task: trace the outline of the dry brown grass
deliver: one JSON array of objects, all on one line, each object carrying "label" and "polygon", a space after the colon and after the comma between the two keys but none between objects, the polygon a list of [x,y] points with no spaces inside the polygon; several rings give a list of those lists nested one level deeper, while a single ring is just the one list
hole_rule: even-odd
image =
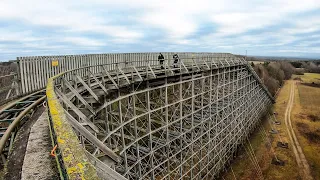
[{"label": "dry brown grass", "polygon": [[263,61],[249,61],[249,63],[253,63],[252,62],[256,65],[257,64],[263,64],[265,62]]},{"label": "dry brown grass", "polygon": [[[277,118],[282,124],[277,126],[280,131],[280,137],[286,142],[290,142],[287,133],[284,121],[286,109],[290,93],[290,84],[295,82],[295,97],[291,117],[295,132],[301,146],[310,166],[312,175],[316,179],[320,179],[320,110],[320,88],[312,85],[312,82],[320,85],[320,74],[306,73],[303,75],[294,75],[293,78],[301,79],[301,82],[292,80],[286,81],[283,87],[280,91],[273,109],[278,113]],[[259,164],[263,171],[264,179],[301,179],[296,161],[290,143],[289,144],[289,149],[277,148],[275,143],[280,139],[277,135],[272,135],[273,139],[272,147],[274,148],[277,156],[286,162],[285,166],[276,166],[271,164],[272,153],[267,147],[265,142],[258,131],[252,136],[250,141],[252,144],[258,159]],[[254,169],[251,162],[245,152],[233,162],[232,167],[238,179],[255,179]],[[233,179],[233,176],[230,170],[223,177],[226,179]],[[270,131],[270,127],[265,121],[264,126],[266,131]]]},{"label": "dry brown grass", "polygon": [[[306,85],[297,82],[296,90],[295,103],[292,112],[292,116],[293,124],[295,124],[294,129],[310,166],[312,175],[316,179],[320,179],[320,158],[319,154],[320,150],[320,88]],[[308,73],[304,73],[306,75],[300,76],[304,83],[309,83],[311,82],[320,83],[320,74]]]},{"label": "dry brown grass", "polygon": [[[273,108],[273,111],[277,112],[277,120],[281,122],[281,125],[274,126],[281,132],[279,134],[273,135],[269,134],[268,132],[271,128],[267,120],[264,120],[264,127],[268,134],[268,135],[272,142],[272,148],[266,145],[268,144],[264,138],[262,138],[260,131],[255,132],[251,137],[250,141],[252,145],[258,161],[261,168],[263,172],[264,179],[301,179],[299,175],[298,167],[293,153],[290,147],[291,145],[289,143],[289,149],[285,149],[276,147],[276,143],[281,139],[285,142],[289,142],[284,120],[285,114],[286,109],[290,93],[290,84],[293,81],[286,81],[283,87],[280,91]],[[234,170],[237,179],[257,179],[257,176],[255,174],[255,170],[248,156],[245,152],[241,152],[243,153],[236,159],[232,165],[232,169]],[[274,150],[276,156],[281,160],[285,161],[285,166],[278,166],[271,164],[271,161],[274,156],[274,154],[272,150]],[[229,171],[223,175],[224,179],[234,179],[231,171],[229,168]]]},{"label": "dry brown grass", "polygon": [[306,83],[310,83],[314,82],[319,84],[320,82],[320,74],[314,73],[304,73],[304,75],[293,75],[293,78],[297,78],[295,77],[301,78],[302,81]]},{"label": "dry brown grass", "polygon": [[[285,161],[285,166],[278,166],[272,165],[270,164],[267,172],[265,178],[268,179],[298,179],[300,178],[298,169],[294,154],[293,153],[289,143],[289,149],[285,149],[276,147],[276,141],[273,143],[273,147],[275,147],[275,152],[276,154],[280,159]],[[286,130],[285,121],[285,113],[290,93],[290,86],[292,82],[293,81],[286,81],[283,87],[280,91],[273,108],[276,113],[277,111],[277,117],[276,115],[277,120],[281,122],[281,126],[276,126],[280,133],[277,135],[273,135],[277,140],[278,141],[280,141],[280,137],[283,142],[287,142],[287,143],[290,141]]]}]

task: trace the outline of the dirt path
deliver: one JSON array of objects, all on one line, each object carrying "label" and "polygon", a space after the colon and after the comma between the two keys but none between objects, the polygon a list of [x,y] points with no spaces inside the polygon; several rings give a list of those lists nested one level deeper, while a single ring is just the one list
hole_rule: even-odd
[{"label": "dirt path", "polygon": [[301,147],[298,141],[292,126],[291,119],[291,111],[293,106],[294,100],[294,89],[295,81],[292,81],[291,84],[289,100],[287,106],[285,114],[285,121],[286,127],[290,141],[292,145],[293,151],[295,155],[296,159],[300,172],[300,173],[303,178],[303,179],[307,179],[309,180],[313,179],[310,172],[310,168],[308,163],[303,152]]}]

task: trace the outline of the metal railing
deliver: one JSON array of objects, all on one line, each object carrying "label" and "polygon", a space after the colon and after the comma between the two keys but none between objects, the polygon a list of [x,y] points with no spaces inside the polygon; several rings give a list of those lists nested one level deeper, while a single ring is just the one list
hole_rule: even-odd
[{"label": "metal railing", "polygon": [[[1,138],[0,143],[0,154],[2,158],[3,162],[3,165],[5,165],[7,157],[8,157],[11,151],[12,146],[20,126],[23,124],[23,120],[26,116],[26,115],[30,113],[32,109],[34,109],[41,103],[45,100],[45,92],[46,91],[42,90],[24,97],[13,102],[4,107],[0,110],[0,134]],[[25,118],[28,119],[29,117]]]},{"label": "metal railing", "polygon": [[[18,75],[20,95],[29,94],[38,90],[45,88],[49,78],[66,71],[83,67],[90,66],[95,66],[103,64],[109,64],[106,68],[107,70],[111,70],[115,69],[117,64],[122,66],[120,68],[130,65],[136,66],[137,67],[144,66],[147,64],[156,65],[160,62],[157,61],[159,53],[110,53],[108,54],[94,54],[72,55],[50,56],[42,56],[20,57],[17,58],[17,62],[19,67]],[[214,57],[221,60],[229,57],[233,57],[233,54],[223,53],[204,53],[184,52],[180,52],[176,54],[178,54],[181,59],[198,58]],[[170,64],[172,60],[172,55],[176,53],[173,52],[163,52],[165,59],[169,60],[168,64]]]}]

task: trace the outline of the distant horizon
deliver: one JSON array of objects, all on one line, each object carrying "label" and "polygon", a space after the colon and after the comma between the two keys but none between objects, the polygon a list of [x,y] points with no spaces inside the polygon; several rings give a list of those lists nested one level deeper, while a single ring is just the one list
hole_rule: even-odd
[{"label": "distant horizon", "polygon": [[[255,57],[272,58],[287,58],[302,59],[319,60],[320,60],[320,56],[294,56],[276,55],[255,55],[249,54],[251,55],[247,55],[249,57]],[[56,56],[71,55],[75,55],[86,54],[84,53],[79,53],[75,54],[60,54],[42,55],[29,55],[32,56]],[[86,53],[89,54],[100,54],[117,53],[148,53],[147,51],[142,51],[140,52],[117,52],[93,53]],[[16,61],[18,57],[29,57],[27,56],[19,56],[13,59],[5,60],[1,60],[0,58],[0,62],[3,62]],[[239,54],[228,52],[209,52],[212,53],[230,53],[235,55],[239,55],[246,56],[246,55],[244,54]],[[177,51],[155,51],[149,53],[159,52],[175,52],[180,53]],[[192,52],[194,51],[188,51],[191,52]],[[195,54],[196,53],[198,52],[194,52]],[[207,52],[202,52],[205,53]],[[201,53],[200,51],[199,53]],[[181,52],[182,54],[182,51]]]},{"label": "distant horizon", "polygon": [[280,56],[282,55],[278,56],[269,56],[255,55],[247,55],[250,57],[260,57],[275,58],[288,58],[303,59],[312,59],[317,60],[319,59],[320,61],[320,56],[316,57],[317,56],[312,57],[314,56],[307,57],[301,56]]}]

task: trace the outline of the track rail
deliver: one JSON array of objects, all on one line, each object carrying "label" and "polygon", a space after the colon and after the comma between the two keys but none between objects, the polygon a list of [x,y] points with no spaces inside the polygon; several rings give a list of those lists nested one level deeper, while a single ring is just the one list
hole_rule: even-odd
[{"label": "track rail", "polygon": [[0,110],[0,138],[1,136],[0,143],[0,153],[2,160],[3,164],[5,164],[7,158],[10,153],[12,146],[18,130],[25,121],[29,119],[31,113],[35,112],[31,110],[33,110],[34,109],[45,100],[46,96],[45,94],[45,90],[41,90],[34,93],[17,100],[11,103]]}]

